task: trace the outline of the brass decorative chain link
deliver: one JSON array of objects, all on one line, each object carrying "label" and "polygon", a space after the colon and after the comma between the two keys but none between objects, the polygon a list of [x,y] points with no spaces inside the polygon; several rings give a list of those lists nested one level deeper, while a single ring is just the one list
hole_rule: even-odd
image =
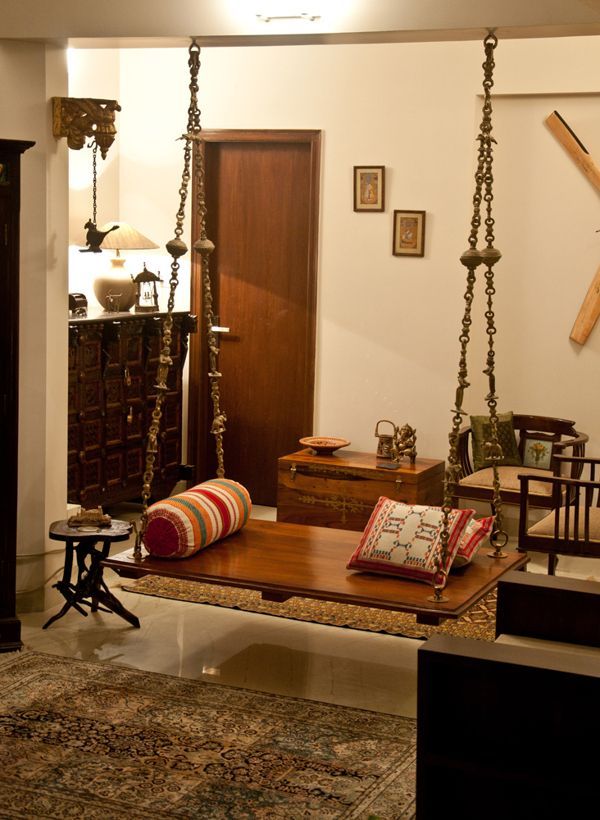
[{"label": "brass decorative chain link", "polygon": [[[200,48],[194,39],[188,50],[189,84],[190,98],[186,133],[181,138],[184,142],[182,178],[179,190],[179,206],[176,216],[174,238],[167,243],[166,248],[172,258],[167,305],[167,314],[163,320],[156,389],[156,400],[147,436],[146,456],[142,490],[143,509],[134,549],[136,559],[141,558],[141,549],[147,525],[148,502],[151,497],[163,404],[168,390],[167,383],[170,367],[172,363],[171,353],[174,303],[180,268],[179,259],[189,250],[181,238],[184,230],[185,210],[191,176],[192,156],[195,155],[194,170],[197,179],[202,178],[200,202],[198,209],[201,226],[201,239],[195,243],[194,248],[203,242],[212,250],[215,246],[206,238],[205,223],[206,210],[203,181],[204,177],[203,160],[199,147],[201,138],[200,111],[198,105],[198,76],[200,65]],[[212,296],[209,277],[203,276],[204,304],[209,306],[205,313],[209,328],[208,332],[209,348],[216,347],[213,331]],[[219,418],[225,419],[219,408],[219,392],[218,383],[214,386],[211,379],[211,393],[216,414],[218,409]],[[222,436],[221,432],[218,454],[218,476],[224,476]],[[210,359],[210,369],[216,371],[216,360],[211,348]],[[193,151],[194,143],[198,148]],[[205,266],[203,253],[203,271]]]},{"label": "brass decorative chain link", "polygon": [[213,419],[210,432],[215,438],[215,449],[217,460],[216,476],[221,478],[225,476],[223,438],[227,418],[220,406],[220,391],[219,382],[222,376],[218,368],[218,360],[219,350],[217,337],[213,330],[215,324],[209,263],[210,256],[215,246],[206,233],[206,206],[204,145],[198,144],[194,156],[194,171],[196,187],[196,203],[200,233],[199,239],[194,243],[194,250],[200,254],[203,289],[203,304],[207,338],[210,393],[213,410]]},{"label": "brass decorative chain link", "polygon": [[[478,154],[470,234],[468,239],[469,247],[461,256],[460,261],[467,269],[467,281],[464,297],[465,305],[460,336],[460,351],[457,386],[449,441],[450,447],[444,482],[443,521],[440,552],[438,556],[434,600],[440,602],[447,578],[446,565],[447,561],[451,510],[455,487],[461,472],[458,453],[459,434],[463,418],[467,413],[463,410],[464,392],[469,386],[468,377],[467,354],[472,322],[472,307],[477,267],[482,263],[486,269],[485,274],[487,305],[485,313],[488,350],[484,373],[488,378],[489,391],[486,397],[489,412],[491,433],[490,440],[484,443],[484,454],[486,461],[491,461],[493,470],[493,507],[495,515],[495,526],[491,539],[495,557],[503,557],[501,550],[508,538],[502,528],[502,504],[497,466],[503,455],[498,436],[497,398],[495,384],[495,361],[494,338],[496,332],[493,299],[495,292],[493,267],[502,255],[494,246],[494,220],[492,214],[493,192],[493,145],[496,141],[492,135],[492,113],[491,90],[493,86],[494,53],[497,43],[496,35],[490,34],[484,39],[485,60],[483,64],[484,74],[483,84],[484,98],[480,128]],[[485,248],[478,250],[477,245],[481,219],[482,203],[485,203]]]},{"label": "brass decorative chain link", "polygon": [[94,140],[92,146],[92,169],[93,173],[92,196],[92,204],[93,208],[92,221],[95,226],[97,226],[97,157],[98,145],[96,140]]}]

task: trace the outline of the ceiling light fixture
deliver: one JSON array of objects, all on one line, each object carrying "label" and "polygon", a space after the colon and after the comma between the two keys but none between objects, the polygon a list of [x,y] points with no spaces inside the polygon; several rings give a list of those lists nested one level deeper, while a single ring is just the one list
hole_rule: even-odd
[{"label": "ceiling light fixture", "polygon": [[267,23],[272,21],[291,20],[303,20],[313,22],[320,19],[320,15],[304,13],[294,15],[273,15],[257,14],[256,16],[259,21]]}]

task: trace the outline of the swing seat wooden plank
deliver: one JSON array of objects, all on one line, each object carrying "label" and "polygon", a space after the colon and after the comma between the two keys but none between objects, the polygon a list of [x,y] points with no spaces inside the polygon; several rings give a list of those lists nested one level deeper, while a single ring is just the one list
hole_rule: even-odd
[{"label": "swing seat wooden plank", "polygon": [[360,533],[336,529],[251,519],[242,530],[185,559],[162,559],[147,555],[136,561],[132,549],[105,559],[102,563],[124,577],[133,578],[151,575],[258,590],[266,600],[283,601],[293,596],[413,613],[419,623],[436,624],[447,618],[456,619],[494,588],[505,573],[523,567],[528,559],[524,553],[510,552],[505,559],[493,559],[484,554],[476,556],[469,566],[452,573],[444,592],[447,601],[435,603],[428,600],[433,591],[431,586],[411,580],[347,570],[346,565],[360,538]]}]

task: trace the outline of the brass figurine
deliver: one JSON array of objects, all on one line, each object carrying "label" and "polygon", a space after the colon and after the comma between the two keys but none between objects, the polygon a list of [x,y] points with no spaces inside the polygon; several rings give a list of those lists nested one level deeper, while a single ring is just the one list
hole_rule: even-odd
[{"label": "brass figurine", "polygon": [[[410,459],[411,464],[414,464],[417,455],[416,444],[416,429],[407,424],[400,427],[388,420],[383,419],[378,421],[376,426],[375,435],[378,439],[377,454],[377,458],[388,459],[398,462],[406,456]],[[385,433],[379,433],[380,424],[390,424],[393,431]]]},{"label": "brass figurine", "polygon": [[399,461],[405,457],[409,458],[411,464],[414,464],[417,456],[416,443],[416,429],[411,427],[409,424],[404,424],[400,429],[396,428],[396,432],[394,437],[393,450],[393,457],[394,461]]}]

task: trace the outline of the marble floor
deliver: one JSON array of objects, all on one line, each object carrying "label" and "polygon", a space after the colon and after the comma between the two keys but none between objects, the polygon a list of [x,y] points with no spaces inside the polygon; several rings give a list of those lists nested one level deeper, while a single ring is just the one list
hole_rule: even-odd
[{"label": "marble floor", "polygon": [[[27,649],[87,660],[108,662],[155,672],[412,717],[416,715],[416,679],[418,640],[294,621],[263,615],[139,595],[119,589],[123,580],[108,570],[104,575],[112,590],[127,608],[140,618],[141,628],[135,629],[114,614],[93,613],[84,618],[73,609],[46,630],[40,628],[55,611],[22,613],[22,639]],[[578,577],[590,577],[598,562],[578,562],[572,558],[561,570]],[[273,518],[273,511],[268,508],[255,508],[254,517]],[[543,563],[533,561],[532,570],[545,571]]]}]

